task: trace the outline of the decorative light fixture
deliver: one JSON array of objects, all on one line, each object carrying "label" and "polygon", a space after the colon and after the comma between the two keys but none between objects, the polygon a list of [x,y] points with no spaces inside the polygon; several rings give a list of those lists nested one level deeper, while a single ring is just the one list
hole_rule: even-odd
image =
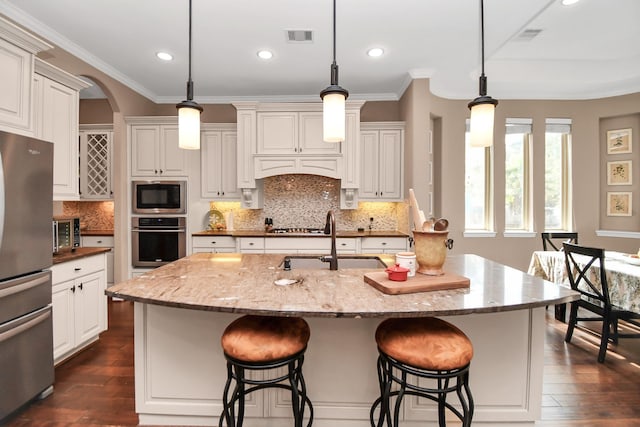
[{"label": "decorative light fixture", "polygon": [[342,142],[345,138],[345,102],[349,94],[347,90],[339,86],[338,81],[338,66],[336,63],[336,0],[333,0],[333,61],[331,67],[331,84],[320,93],[320,96],[323,101],[323,140],[327,142]]},{"label": "decorative light fixture", "polygon": [[482,68],[481,75],[479,79],[479,96],[469,103],[468,106],[471,111],[470,124],[470,145],[477,147],[485,147],[493,145],[494,122],[495,108],[498,104],[497,100],[487,96],[487,80],[484,71],[484,9],[483,5],[484,1],[480,0],[481,34],[481,46]]},{"label": "decorative light fixture", "polygon": [[192,0],[189,0],[189,53],[188,66],[187,99],[176,105],[178,112],[179,140],[178,144],[180,148],[187,149],[200,149],[200,115],[204,109],[200,105],[193,100],[193,82],[191,76],[191,62],[192,40]]}]

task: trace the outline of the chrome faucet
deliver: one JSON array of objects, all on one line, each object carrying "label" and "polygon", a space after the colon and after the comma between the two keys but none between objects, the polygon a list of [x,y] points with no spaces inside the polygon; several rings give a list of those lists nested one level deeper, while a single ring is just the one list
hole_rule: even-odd
[{"label": "chrome faucet", "polygon": [[333,211],[329,210],[326,217],[326,222],[324,232],[324,234],[331,234],[331,255],[321,257],[322,262],[329,262],[330,266],[330,270],[338,270],[338,262],[336,244],[336,234],[335,217]]}]

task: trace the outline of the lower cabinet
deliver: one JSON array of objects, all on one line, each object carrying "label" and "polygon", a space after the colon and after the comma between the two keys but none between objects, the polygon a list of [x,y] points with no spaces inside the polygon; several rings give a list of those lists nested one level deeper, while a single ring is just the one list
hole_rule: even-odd
[{"label": "lower cabinet", "polygon": [[81,236],[82,245],[80,246],[87,247],[102,247],[109,248],[112,250],[106,253],[106,278],[107,286],[113,285],[114,281],[114,249],[115,245],[113,236]]},{"label": "lower cabinet", "polygon": [[363,237],[361,240],[361,253],[395,253],[408,250],[408,239],[405,237]]},{"label": "lower cabinet", "polygon": [[236,239],[231,236],[192,236],[192,253],[232,253],[236,252]]},{"label": "lower cabinet", "polygon": [[106,254],[101,254],[54,265],[51,269],[53,282],[52,291],[53,321],[53,347],[54,363],[58,363],[67,358],[94,341],[98,339],[99,334],[107,328],[107,316],[106,297],[104,293],[106,285]]},{"label": "lower cabinet", "polygon": [[[331,240],[327,238],[287,237],[281,237],[277,238],[265,238],[264,253],[320,254],[329,254],[331,247]],[[336,245],[337,253],[348,254],[352,254],[357,252],[356,245],[356,239],[352,238],[336,238]]]}]

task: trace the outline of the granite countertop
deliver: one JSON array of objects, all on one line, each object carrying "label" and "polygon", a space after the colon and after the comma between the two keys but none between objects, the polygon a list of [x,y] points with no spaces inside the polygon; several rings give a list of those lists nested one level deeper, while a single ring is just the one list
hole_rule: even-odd
[{"label": "granite countertop", "polygon": [[85,229],[81,229],[81,235],[84,236],[113,236],[115,232],[111,229],[112,230],[105,230]]},{"label": "granite countertop", "polygon": [[[244,237],[272,237],[276,238],[291,237],[308,237],[310,238],[325,237],[329,236],[324,234],[304,233],[269,233],[262,230],[235,230],[231,231],[223,230],[221,231],[207,230],[192,233],[192,236],[221,236]],[[338,237],[349,237],[353,238],[362,237],[409,237],[408,234],[395,230],[384,230],[364,231],[360,232],[355,230],[351,231],[342,231],[338,230],[335,235]]]},{"label": "granite countertop", "polygon": [[53,255],[53,265],[58,264],[89,256],[95,255],[111,251],[111,248],[99,247],[79,247],[73,251],[56,254]]},{"label": "granite countertop", "polygon": [[[476,255],[450,255],[444,266],[445,271],[469,277],[471,288],[397,295],[386,295],[363,281],[364,274],[372,269],[340,269],[336,271],[313,269],[282,270],[281,263],[285,254],[219,254],[197,253],[108,288],[106,295],[143,303],[182,308],[235,313],[287,316],[324,317],[412,317],[428,315],[454,315],[497,312],[524,309],[568,302],[578,298],[578,294],[568,289]],[[297,283],[287,286],[274,285],[274,281],[282,278],[298,279]],[[394,261],[393,254],[378,255],[390,266]]]}]

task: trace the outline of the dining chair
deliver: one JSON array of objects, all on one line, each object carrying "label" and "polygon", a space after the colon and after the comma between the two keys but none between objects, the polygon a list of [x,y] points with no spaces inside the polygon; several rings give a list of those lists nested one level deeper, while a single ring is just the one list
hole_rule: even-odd
[{"label": "dining chair", "polygon": [[[562,244],[563,242],[578,244],[578,232],[542,232],[541,235],[543,247],[544,251],[550,250],[559,251],[563,250]],[[566,322],[566,304],[556,304],[554,307],[554,314],[556,319],[562,322]]]},{"label": "dining chair", "polygon": [[542,232],[541,235],[543,247],[544,251],[550,250],[561,251],[562,249],[562,243],[566,242],[569,243],[578,244],[578,232]]},{"label": "dining chair", "polygon": [[[602,321],[601,341],[597,361],[603,364],[609,342],[617,344],[619,338],[640,338],[640,333],[618,333],[618,320],[624,320],[635,326],[640,327],[637,319],[640,319],[640,313],[634,313],[611,304],[605,265],[604,249],[580,246],[576,244],[563,243],[565,258],[566,270],[570,283],[571,289],[580,293],[581,299],[571,302],[570,314],[565,338],[565,342],[570,342],[575,327],[578,321]],[[578,316],[578,308],[582,308],[596,315],[589,316],[585,315]]]}]

